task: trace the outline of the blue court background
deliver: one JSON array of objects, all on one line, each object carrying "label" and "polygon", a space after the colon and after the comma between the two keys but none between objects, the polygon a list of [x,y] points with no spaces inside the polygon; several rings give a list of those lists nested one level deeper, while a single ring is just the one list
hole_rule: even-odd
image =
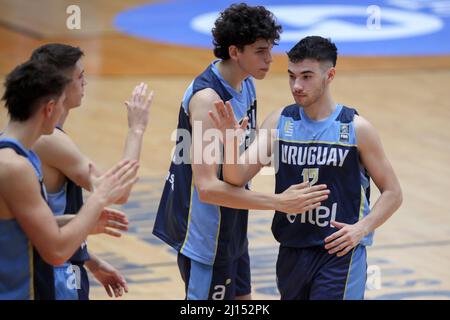
[{"label": "blue court background", "polygon": [[[314,34],[330,37],[336,42],[341,55],[450,55],[450,1],[390,0],[369,1],[365,0],[351,1],[325,0],[321,1],[293,0],[250,1],[245,2],[251,5],[264,5],[274,12],[284,31],[279,46],[274,48],[274,52],[286,52],[303,36]],[[210,28],[218,13],[235,1],[174,0],[166,2],[141,5],[119,13],[114,20],[115,27],[120,31],[130,35],[158,42],[188,46],[212,48]],[[376,5],[379,11],[371,6]]]}]

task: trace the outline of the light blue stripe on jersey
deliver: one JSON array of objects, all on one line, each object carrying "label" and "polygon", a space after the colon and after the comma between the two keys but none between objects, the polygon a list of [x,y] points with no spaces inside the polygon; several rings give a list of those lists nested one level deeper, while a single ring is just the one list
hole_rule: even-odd
[{"label": "light blue stripe on jersey", "polygon": [[[34,299],[34,286],[33,279],[34,275],[33,264],[33,252],[31,244],[16,219],[0,219],[0,300],[17,300]],[[27,155],[27,159],[31,164],[40,182],[42,177],[40,160],[34,152],[25,148],[18,140],[10,138],[1,138],[0,140],[15,144],[23,153]]]},{"label": "light blue stripe on jersey", "polygon": [[209,292],[211,284],[213,272],[213,267],[211,266],[200,263],[194,260],[191,260],[191,264],[190,271],[189,281],[187,293],[187,300],[208,300]]},{"label": "light blue stripe on jersey", "polygon": [[6,220],[0,219],[0,300],[26,300],[34,298],[33,275],[33,256],[31,246],[25,234],[15,219]]},{"label": "light blue stripe on jersey", "polygon": [[64,184],[59,191],[52,193],[47,192],[48,198],[48,204],[52,211],[55,216],[60,216],[64,214],[66,206],[66,185],[64,182]]},{"label": "light blue stripe on jersey", "polygon": [[[63,264],[54,267],[54,274],[55,296],[55,300],[78,300],[77,286],[72,284],[73,280],[77,281],[76,276],[73,270],[72,265],[69,261]],[[63,216],[66,208],[66,184],[65,182],[59,191],[52,193],[47,193],[48,197],[48,204],[52,211],[55,216]]]},{"label": "light blue stripe on jersey", "polygon": [[220,211],[218,206],[205,203],[200,201],[199,198],[197,188],[194,187],[191,202],[190,216],[188,220],[188,230],[185,243],[180,252],[185,255],[195,260],[208,265],[212,265],[214,262],[217,244],[217,241],[220,224]]},{"label": "light blue stripe on jersey", "polygon": [[354,248],[352,252],[352,256],[349,268],[345,290],[343,300],[360,300],[364,299],[364,295],[367,276],[367,270],[366,247],[362,245],[358,245],[358,246]]},{"label": "light blue stripe on jersey", "polygon": [[78,300],[78,294],[77,287],[79,287],[80,280],[72,266],[71,262],[67,262],[62,265],[54,267],[54,273],[55,295],[55,300]]}]

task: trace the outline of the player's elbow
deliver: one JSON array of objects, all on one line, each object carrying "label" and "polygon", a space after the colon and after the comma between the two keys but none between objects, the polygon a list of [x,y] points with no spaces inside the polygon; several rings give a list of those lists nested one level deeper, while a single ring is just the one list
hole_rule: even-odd
[{"label": "player's elbow", "polygon": [[394,191],[394,197],[396,206],[398,209],[401,205],[403,201],[403,194],[401,189],[399,185]]},{"label": "player's elbow", "polygon": [[46,252],[40,252],[40,255],[43,260],[47,263],[51,265],[56,266],[61,265],[65,263],[69,257],[67,257],[60,252],[59,252],[56,250],[50,250]]},{"label": "player's elbow", "polygon": [[199,198],[200,201],[208,203],[210,201],[211,197],[212,189],[205,185],[199,185],[198,187],[197,185],[197,190]]},{"label": "player's elbow", "polygon": [[234,186],[239,187],[241,188],[245,186],[247,182],[244,179],[240,179],[239,177],[231,177],[225,176],[224,178],[224,182],[226,182]]},{"label": "player's elbow", "polygon": [[214,201],[215,196],[216,192],[215,191],[214,184],[210,182],[202,182],[196,184],[197,192],[198,192],[199,200],[202,202],[209,203],[213,203]]}]

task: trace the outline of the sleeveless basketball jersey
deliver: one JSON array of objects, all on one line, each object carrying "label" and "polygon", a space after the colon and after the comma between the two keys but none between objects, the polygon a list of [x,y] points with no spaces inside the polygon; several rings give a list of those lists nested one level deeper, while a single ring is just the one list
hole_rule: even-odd
[{"label": "sleeveless basketball jersey", "polygon": [[[50,300],[54,299],[55,295],[53,283],[53,267],[45,262],[34,248],[21,228],[15,219],[8,220],[0,220],[0,300],[7,299],[39,299]],[[25,149],[18,140],[10,138],[0,138],[0,148],[11,148],[18,154],[26,158],[32,164],[41,187],[41,194],[44,199],[47,200],[46,192],[42,180],[41,164],[39,159],[33,151]]]},{"label": "sleeveless basketball jersey", "polygon": [[[276,193],[281,193],[292,185],[308,181],[311,185],[320,184],[326,184],[330,192],[327,200],[321,202],[320,207],[300,215],[288,215],[276,211],[272,225],[272,232],[278,242],[285,247],[303,248],[324,245],[324,239],[338,230],[329,223],[333,220],[348,224],[356,223],[370,212],[369,203],[369,178],[365,169],[360,162],[354,125],[354,116],[357,111],[338,104],[335,110],[327,119],[316,121],[311,120],[298,105],[294,104],[283,109],[278,124],[278,158],[276,162],[279,166],[276,175]],[[368,245],[372,244],[373,232],[361,240],[361,245]]]},{"label": "sleeveless basketball jersey", "polygon": [[[56,300],[66,300],[87,299],[89,292],[89,280],[84,266],[84,262],[90,259],[87,247],[85,240],[80,247],[68,261],[62,265],[54,267],[55,289]],[[66,176],[66,181],[59,191],[54,193],[48,193],[49,205],[54,215],[57,216],[65,214],[77,214],[81,208],[83,204],[82,188],[77,185]],[[56,128],[65,134],[63,129],[57,126]]]},{"label": "sleeveless basketball jersey", "polygon": [[[65,205],[64,214],[77,214],[83,205],[83,201],[82,188],[76,184],[66,176],[65,195]],[[87,247],[86,242],[83,242],[81,246],[74,254],[69,260],[75,264],[82,264],[86,261],[90,259]],[[65,133],[63,129],[59,127],[55,128]]]},{"label": "sleeveless basketball jersey", "polygon": [[[256,97],[253,79],[249,77],[242,82],[242,91],[238,92],[223,79],[215,65],[218,60],[212,63],[209,67],[192,82],[186,91],[180,108],[177,132],[177,147],[167,177],[154,225],[153,234],[171,246],[184,255],[198,262],[209,265],[220,265],[225,264],[241,256],[248,247],[247,234],[248,210],[235,209],[208,204],[200,201],[197,189],[194,184],[190,160],[190,140],[192,136],[192,130],[188,108],[190,100],[195,93],[206,88],[211,88],[225,101],[230,101],[237,120],[241,121],[245,116],[249,117],[249,124],[246,131],[246,135],[241,144],[241,150],[245,150],[254,138],[256,126]],[[221,166],[219,166],[218,178],[222,180]],[[211,109],[215,108],[211,104]]]}]

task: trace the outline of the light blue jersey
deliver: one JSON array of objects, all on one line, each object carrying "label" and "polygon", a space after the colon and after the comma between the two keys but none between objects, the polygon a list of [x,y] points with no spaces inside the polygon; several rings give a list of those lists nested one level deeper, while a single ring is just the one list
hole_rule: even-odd
[{"label": "light blue jersey", "polygon": [[[172,162],[161,199],[155,223],[153,233],[155,235],[170,245],[182,254],[205,265],[221,265],[226,264],[242,256],[248,249],[247,232],[248,210],[233,209],[210,204],[200,201],[198,191],[194,184],[191,163],[178,163],[179,157],[190,159],[189,154],[176,153]],[[180,108],[177,135],[177,145],[184,142],[182,132],[188,132],[192,138],[192,130],[189,113],[189,103],[193,95],[199,91],[208,88],[213,89],[223,101],[230,101],[237,120],[241,121],[245,116],[250,117],[245,139],[241,143],[241,150],[246,149],[254,138],[256,126],[256,97],[255,88],[251,77],[246,78],[242,83],[242,91],[238,92],[227,83],[218,70],[215,61],[200,75],[192,82],[186,91]],[[221,166],[217,175],[222,179]],[[189,147],[182,152],[190,152]]]},{"label": "light blue jersey", "polygon": [[[34,258],[35,254],[32,245],[16,220],[17,219],[7,219],[9,220],[0,219],[0,300],[26,300],[38,298],[35,293],[35,276],[36,278]],[[9,138],[0,138],[0,148],[11,148],[18,154],[26,158],[31,164],[36,174],[37,179],[41,182],[41,192],[45,198],[45,191],[42,182],[41,164],[39,159],[34,152],[25,148],[19,141]]]}]

